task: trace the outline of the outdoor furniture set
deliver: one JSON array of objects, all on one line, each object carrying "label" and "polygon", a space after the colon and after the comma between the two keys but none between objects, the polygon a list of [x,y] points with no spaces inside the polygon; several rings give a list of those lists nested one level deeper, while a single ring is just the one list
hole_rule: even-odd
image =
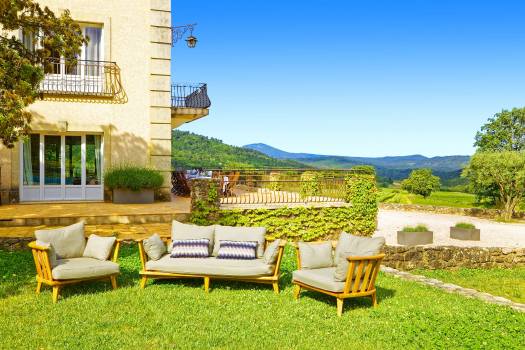
[{"label": "outdoor furniture set", "polygon": [[[203,278],[204,290],[208,293],[211,280],[230,280],[271,284],[275,293],[279,293],[280,266],[282,261],[286,241],[278,239],[270,241],[265,238],[266,231],[265,227],[236,227],[216,225],[208,226],[197,226],[173,221],[171,237],[161,237],[155,234],[148,238],[137,240],[141,262],[140,287],[145,288],[148,279]],[[375,282],[384,255],[381,251],[385,243],[382,237],[372,238],[356,236],[342,232],[337,242],[328,241],[307,243],[301,242],[296,243],[298,270],[293,272],[294,296],[297,300],[302,289],[320,292],[337,298],[337,314],[342,315],[344,298],[369,296],[373,306],[377,306]],[[117,287],[116,276],[120,273],[117,261],[121,240],[111,237],[101,237],[91,234],[86,241],[83,222],[62,228],[35,231],[36,241],[30,243],[36,267],[37,295],[43,283],[53,287],[53,302],[57,302],[61,286],[92,280],[110,280],[113,288]]]}]

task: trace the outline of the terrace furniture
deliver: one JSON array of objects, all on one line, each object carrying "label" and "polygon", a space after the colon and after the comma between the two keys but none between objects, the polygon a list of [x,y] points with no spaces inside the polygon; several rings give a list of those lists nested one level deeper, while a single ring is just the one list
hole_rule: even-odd
[{"label": "terrace furniture", "polygon": [[[203,278],[205,291],[209,293],[210,279],[239,281],[259,283],[272,285],[275,293],[279,293],[280,266],[286,242],[281,240],[269,241],[265,239],[266,228],[260,227],[234,227],[217,225],[211,226],[199,226],[180,223],[174,220],[172,224],[172,237],[153,236],[147,239],[137,239],[142,267],[140,287],[145,288],[148,279]],[[236,241],[257,242],[257,257],[249,260],[237,259],[224,259],[217,256],[221,241]],[[184,239],[189,240],[195,240],[208,239],[210,255],[202,257],[171,257],[169,248],[174,240],[179,242]],[[152,253],[151,243],[153,239],[164,242],[161,247],[157,246],[154,253]]]},{"label": "terrace furniture", "polygon": [[110,280],[113,289],[117,288],[116,276],[120,273],[117,261],[121,240],[111,237],[101,237],[93,235],[86,239],[84,232],[84,223],[82,222],[69,226],[56,229],[34,231],[37,240],[29,243],[33,256],[37,273],[36,278],[37,283],[36,294],[39,294],[43,283],[51,286],[53,291],[52,296],[53,303],[57,303],[60,290],[64,286],[87,281],[104,280]]},{"label": "terrace furniture", "polygon": [[[385,242],[384,237],[371,238],[354,236],[343,232],[338,242],[320,242],[304,243],[300,242],[296,245],[298,270],[293,272],[294,298],[298,300],[301,290],[305,289],[322,293],[335,297],[337,301],[337,311],[338,317],[342,315],[344,299],[367,296],[371,297],[373,307],[377,305],[375,281],[380,268],[381,262],[385,255],[379,253]],[[331,255],[334,247],[336,252]]]}]

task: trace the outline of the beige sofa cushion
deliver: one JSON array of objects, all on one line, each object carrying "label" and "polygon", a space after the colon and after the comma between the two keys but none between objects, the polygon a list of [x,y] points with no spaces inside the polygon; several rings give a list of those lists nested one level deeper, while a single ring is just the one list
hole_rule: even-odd
[{"label": "beige sofa cushion", "polygon": [[69,226],[55,229],[41,230],[35,231],[36,239],[51,244],[55,250],[58,259],[63,259],[80,257],[82,256],[86,245],[84,231],[84,222],[80,222]]},{"label": "beige sofa cushion", "polygon": [[60,280],[81,279],[105,276],[119,273],[119,264],[109,261],[102,261],[97,259],[81,257],[83,258],[78,258],[62,259],[57,261],[57,266],[52,269],[52,275],[54,279]]},{"label": "beige sofa cushion", "polygon": [[326,268],[314,269],[297,270],[293,272],[293,280],[304,283],[304,284],[324,290],[338,293],[339,292],[343,292],[345,283],[334,280],[335,267],[330,267]]},{"label": "beige sofa cushion", "polygon": [[57,262],[57,258],[56,253],[51,243],[49,243],[37,240],[35,243],[39,246],[48,249],[47,252],[49,259],[49,260],[51,267],[52,267],[56,266]]},{"label": "beige sofa cushion", "polygon": [[143,240],[143,246],[146,253],[150,260],[157,260],[161,258],[165,254],[167,250],[166,245],[163,241],[158,234],[153,234],[152,236]]},{"label": "beige sofa cushion", "polygon": [[301,269],[314,269],[332,267],[333,265],[332,249],[332,245],[330,241],[318,243],[312,243],[298,242],[299,253],[301,262]]},{"label": "beige sofa cushion", "polygon": [[146,270],[173,273],[196,275],[227,276],[240,277],[250,277],[272,275],[274,270],[274,265],[269,265],[264,263],[263,259],[245,260],[234,260],[218,259],[214,257],[202,258],[172,258],[168,255],[167,255],[156,261],[148,261],[146,264]]},{"label": "beige sofa cushion", "polygon": [[264,248],[266,229],[265,227],[239,227],[216,225],[215,228],[215,241],[213,251],[213,255],[216,256],[218,252],[221,240],[236,241],[253,241],[257,242],[257,257],[260,258],[264,255]]},{"label": "beige sofa cushion", "polygon": [[278,256],[279,249],[279,245],[281,241],[280,239],[277,239],[272,242],[268,244],[264,253],[263,259],[266,264],[275,264]]},{"label": "beige sofa cushion", "polygon": [[103,237],[93,234],[91,234],[88,239],[85,249],[83,253],[83,257],[87,257],[94,258],[100,260],[107,260],[111,252],[116,240],[116,237]]},{"label": "beige sofa cushion", "polygon": [[[349,263],[346,257],[353,256],[371,256],[379,254],[385,244],[385,237],[362,237],[342,232],[340,237],[335,256],[336,270],[334,276],[335,280],[340,281],[345,281],[347,275]],[[356,271],[353,271],[353,277],[355,277]]]},{"label": "beige sofa cushion", "polygon": [[[214,246],[214,235],[215,227],[214,225],[208,226],[201,226],[189,224],[185,224],[174,220],[172,222],[172,240],[200,239],[208,239],[210,243],[209,244],[209,250],[211,254]],[[167,251],[171,252],[171,247],[169,247]]]}]

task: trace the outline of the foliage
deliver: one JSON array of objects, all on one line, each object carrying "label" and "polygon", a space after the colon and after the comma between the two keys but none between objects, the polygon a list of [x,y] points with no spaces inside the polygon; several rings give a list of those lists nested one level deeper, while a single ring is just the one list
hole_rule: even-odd
[{"label": "foliage", "polygon": [[480,131],[478,131],[475,137],[475,145],[478,151],[483,152],[518,151],[525,151],[525,108],[514,108],[511,110],[502,110],[502,112],[496,114],[491,118],[489,118],[487,123],[482,126]]},{"label": "foliage", "polygon": [[402,181],[401,187],[411,193],[416,194],[422,195],[423,197],[427,197],[434,191],[438,190],[440,186],[440,181],[439,177],[432,175],[432,170],[427,168],[423,168],[421,169],[414,169],[410,174],[408,178]]},{"label": "foliage", "polygon": [[216,221],[219,215],[220,210],[219,207],[219,187],[218,183],[210,181],[202,181],[198,183],[194,182],[193,186],[201,186],[206,188],[198,189],[200,191],[205,191],[206,195],[200,198],[193,198],[190,219],[191,222],[198,225],[208,225],[212,222]]},{"label": "foliage", "polygon": [[478,152],[472,157],[470,162],[464,171],[463,176],[467,177],[474,188],[486,188],[492,186],[497,185],[498,189],[499,200],[503,207],[505,220],[510,220],[515,211],[517,206],[523,198],[525,191],[525,151],[521,152],[511,151],[505,151],[503,152]]},{"label": "foliage", "polygon": [[455,224],[456,229],[457,228],[466,229],[474,229],[477,227],[474,224],[465,222],[459,222]]},{"label": "foliage", "polygon": [[105,185],[110,189],[128,189],[134,191],[138,191],[142,189],[157,189],[161,187],[164,180],[162,175],[158,170],[132,165],[120,165],[108,169],[105,173],[104,180]]},{"label": "foliage", "polygon": [[306,198],[312,196],[319,196],[321,188],[320,187],[320,182],[322,178],[322,174],[317,173],[319,172],[305,171],[307,172],[302,173],[300,178],[301,182],[301,188],[300,192],[301,198]]},{"label": "foliage", "polygon": [[[298,304],[292,297],[291,274],[296,268],[295,251],[290,247],[286,248],[282,265],[281,294],[275,295],[270,287],[256,284],[230,281],[212,281],[212,292],[206,295],[202,289],[202,279],[179,279],[149,282],[144,292],[138,288],[140,264],[136,244],[122,246],[119,262],[121,274],[118,278],[119,288],[113,292],[108,282],[93,282],[64,288],[58,305],[51,304],[51,288],[43,287],[40,296],[35,296],[34,266],[30,251],[5,252],[0,250],[0,333],[2,337],[2,349],[126,349],[130,348],[161,349],[241,348],[245,349],[270,348],[316,349],[348,347],[357,347],[361,349],[452,349],[469,347],[475,349],[520,348],[525,341],[523,331],[525,315],[508,308],[453,294],[380,273],[376,279],[379,307],[371,309],[369,297],[345,300],[345,311],[342,317],[336,317],[334,298],[315,293],[304,292]],[[484,288],[511,288],[500,283],[485,283]],[[513,277],[510,269],[507,276],[525,281],[523,272]]]},{"label": "foliage", "polygon": [[381,188],[378,195],[378,201],[381,203],[390,203],[409,204],[426,205],[467,208],[492,208],[493,206],[490,202],[482,201],[478,201],[475,195],[469,193],[459,192],[445,192],[439,191],[433,192],[430,196],[425,198],[418,195],[411,194],[404,190],[392,188]]},{"label": "foliage", "polygon": [[376,176],[376,170],[374,166],[368,165],[355,165],[357,166],[353,166],[351,169],[357,172],[357,173],[369,175]]},{"label": "foliage", "polygon": [[499,296],[504,297],[519,303],[525,303],[525,267],[517,267],[509,269],[494,268],[490,269],[461,268],[456,270],[417,270],[413,272],[433,278],[436,278],[445,282],[460,285],[467,288],[471,288]]},{"label": "foliage", "polygon": [[429,230],[427,226],[423,224],[419,224],[415,226],[407,226],[403,227],[402,232],[428,232]]},{"label": "foliage", "polygon": [[269,176],[268,180],[270,181],[268,184],[268,188],[273,191],[278,191],[282,189],[282,185],[279,181],[281,177],[281,174],[278,172],[273,172],[269,174]]},{"label": "foliage", "polygon": [[[81,46],[88,41],[83,36],[79,25],[74,22],[66,9],[58,18],[48,7],[41,8],[39,4],[32,0],[0,0],[0,26],[4,31],[0,33],[0,138],[5,146],[11,148],[19,138],[27,135],[30,131],[31,114],[24,109],[34,102],[38,96],[39,85],[44,76],[42,67],[47,67],[47,58],[51,56],[75,60],[76,55],[80,54]],[[35,48],[25,48],[22,42],[14,35],[7,37],[5,33],[13,32],[18,33],[19,29],[34,36]]]},{"label": "foliage", "polygon": [[345,177],[345,201],[351,204],[350,208],[354,222],[355,231],[369,233],[370,235],[374,232],[377,225],[377,214],[378,210],[377,197],[377,190],[375,178],[373,175],[351,174]]},{"label": "foliage", "polygon": [[264,168],[303,168],[306,166],[295,161],[281,160],[269,157],[260,152],[244,148],[228,145],[217,139],[203,136],[183,131],[173,130],[172,135],[172,164],[174,168],[183,168],[187,169],[196,168],[221,169],[241,169]]}]

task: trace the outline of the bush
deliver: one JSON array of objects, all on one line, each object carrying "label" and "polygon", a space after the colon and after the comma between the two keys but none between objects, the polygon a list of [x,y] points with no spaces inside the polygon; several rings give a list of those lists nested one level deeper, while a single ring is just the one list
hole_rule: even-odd
[{"label": "bush", "polygon": [[461,222],[457,222],[455,226],[456,228],[467,229],[474,229],[477,227],[473,224],[471,223]]},{"label": "bush", "polygon": [[416,169],[411,172],[408,178],[402,181],[401,187],[411,193],[421,195],[424,197],[428,197],[434,191],[439,190],[440,186],[440,181],[439,177],[432,175],[432,169],[423,168],[421,169]]},{"label": "bush", "polygon": [[104,177],[105,186],[112,190],[115,189],[127,189],[133,191],[139,191],[143,189],[157,189],[161,187],[164,181],[162,174],[158,170],[132,165],[121,165],[119,166],[113,167],[107,170]]},{"label": "bush", "polygon": [[301,198],[304,198],[312,196],[316,196],[320,195],[320,182],[321,176],[319,173],[311,171],[306,171],[300,176],[301,182],[301,190],[300,192]]},{"label": "bush", "polygon": [[406,226],[400,231],[405,232],[428,232],[429,230],[427,226],[423,224],[419,224],[415,226]]}]

